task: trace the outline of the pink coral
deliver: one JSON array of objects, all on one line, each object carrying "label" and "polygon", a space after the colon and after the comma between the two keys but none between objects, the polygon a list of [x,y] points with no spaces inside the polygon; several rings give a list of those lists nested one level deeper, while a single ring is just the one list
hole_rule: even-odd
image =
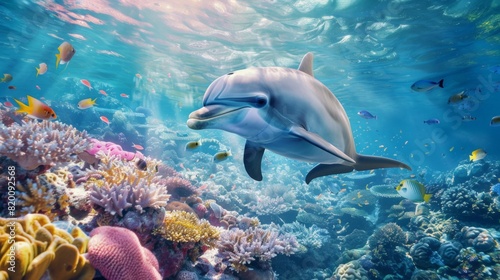
[{"label": "pink coral", "polygon": [[121,159],[127,160],[129,161],[135,158],[139,158],[143,159],[144,155],[139,152],[131,152],[123,150],[121,146],[112,142],[108,142],[102,141],[95,139],[90,139],[91,144],[91,148],[84,151],[83,153],[79,154],[80,158],[89,163],[92,164],[96,161],[95,155],[101,151],[111,156],[117,157]]},{"label": "pink coral", "polygon": [[159,272],[159,265],[155,256],[147,249],[142,247],[137,236],[131,231],[125,228],[105,226],[94,229],[90,234],[91,238],[88,245],[88,258],[92,266],[101,272],[104,277],[109,280],[115,280],[158,279],[162,279]]}]

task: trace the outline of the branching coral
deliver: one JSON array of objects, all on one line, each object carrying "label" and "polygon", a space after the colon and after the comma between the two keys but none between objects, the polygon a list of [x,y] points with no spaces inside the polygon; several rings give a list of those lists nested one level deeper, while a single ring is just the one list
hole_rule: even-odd
[{"label": "branching coral", "polygon": [[223,232],[217,244],[218,250],[218,256],[233,269],[238,272],[247,270],[249,265],[254,262],[267,262],[277,255],[282,254],[288,255],[293,254],[298,251],[299,245],[294,236],[288,235],[281,235],[278,231],[270,229],[265,230],[257,227],[251,228],[244,231],[240,229],[235,228]]},{"label": "branching coral", "polygon": [[59,210],[60,213],[65,213],[69,205],[69,197],[66,193],[66,183],[54,173],[46,173],[37,176],[35,180],[28,179],[22,183],[19,180],[16,185],[17,192],[17,196],[16,204],[22,208],[18,208],[20,214],[37,213],[45,214],[53,218]]},{"label": "branching coral", "polygon": [[104,155],[101,154],[101,162],[99,166],[99,170],[94,170],[87,172],[90,174],[100,174],[102,178],[88,181],[88,186],[91,190],[90,199],[93,204],[102,207],[106,211],[112,214],[123,215],[123,211],[128,209],[133,208],[141,212],[147,207],[151,207],[155,208],[165,206],[170,197],[167,193],[166,188],[158,182],[162,179],[156,175],[153,168],[148,168],[144,170],[137,169],[133,163]]},{"label": "branching coral", "polygon": [[54,122],[44,121],[40,122],[34,121],[29,121],[21,124],[15,123],[8,127],[0,124],[0,155],[6,156],[15,161],[23,168],[29,170],[34,169],[40,165],[48,165],[60,162],[66,162],[71,161],[71,155],[83,152],[89,145],[86,131],[80,132],[71,126],[56,121]]},{"label": "branching coral", "polygon": [[329,232],[325,229],[320,228],[313,224],[310,228],[296,221],[292,223],[284,224],[280,227],[280,232],[286,234],[290,234],[294,235],[299,243],[304,246],[308,248],[321,248],[324,243],[328,241],[329,237]]},{"label": "branching coral", "polygon": [[281,197],[275,198],[271,198],[266,196],[262,196],[258,202],[254,205],[250,206],[251,210],[257,214],[258,215],[278,215],[288,211],[292,209],[292,206],[284,202],[284,199]]},{"label": "branching coral", "polygon": [[155,230],[155,234],[158,234],[162,236],[166,239],[175,242],[192,242],[194,243],[199,242],[204,245],[212,247],[214,246],[216,241],[219,239],[220,233],[218,228],[211,226],[209,222],[203,219],[199,220],[196,214],[190,213],[183,211],[167,211],[164,220],[163,225]]},{"label": "branching coral", "polygon": [[[29,214],[21,218],[13,219],[6,219],[0,218],[0,240],[9,240],[12,235],[16,245],[10,246],[6,241],[0,249],[0,271],[7,271],[9,279],[41,279],[47,270],[51,279],[65,280],[76,279],[89,280],[93,278],[95,271],[87,260],[83,256],[87,249],[88,238],[77,226],[69,233],[56,227],[52,224],[47,216],[40,214]],[[15,271],[7,269],[11,267],[9,251],[13,248],[15,265]]]}]

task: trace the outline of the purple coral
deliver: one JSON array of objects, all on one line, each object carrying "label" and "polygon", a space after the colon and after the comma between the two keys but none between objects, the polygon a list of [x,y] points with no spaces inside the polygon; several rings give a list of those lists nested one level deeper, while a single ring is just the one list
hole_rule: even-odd
[{"label": "purple coral", "polygon": [[70,125],[55,121],[54,122],[44,121],[40,122],[32,121],[24,122],[23,120],[22,124],[14,123],[8,127],[0,124],[0,155],[6,156],[15,161],[23,168],[27,170],[32,170],[41,165],[49,165],[61,162],[68,162],[72,160],[71,155],[81,153],[90,146],[86,131],[80,132]]},{"label": "purple coral", "polygon": [[93,204],[102,207],[107,212],[113,214],[123,215],[123,211],[133,207],[140,212],[149,207],[156,208],[166,206],[170,197],[167,193],[165,187],[155,183],[148,183],[146,179],[142,178],[130,184],[127,182],[122,182],[118,184],[108,184],[106,183],[100,187],[93,183],[90,194],[90,199]]},{"label": "purple coral", "polygon": [[218,250],[218,256],[226,263],[227,263],[237,272],[246,270],[248,265],[255,263],[266,263],[279,254],[283,254],[288,255],[293,254],[298,251],[299,245],[294,236],[288,235],[282,235],[277,231],[268,229],[266,230],[259,228],[250,228],[244,231],[236,227],[221,234],[220,239],[217,244]]}]

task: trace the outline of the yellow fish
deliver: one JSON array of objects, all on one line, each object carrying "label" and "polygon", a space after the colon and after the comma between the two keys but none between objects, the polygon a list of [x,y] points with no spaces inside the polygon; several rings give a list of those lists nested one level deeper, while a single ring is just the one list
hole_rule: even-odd
[{"label": "yellow fish", "polygon": [[201,146],[202,144],[201,140],[196,140],[198,141],[192,141],[187,143],[185,147],[186,150],[192,150],[197,148]]},{"label": "yellow fish", "polygon": [[87,99],[82,100],[78,102],[78,108],[84,110],[82,109],[87,109],[95,105],[96,105],[96,98],[92,100],[91,98],[87,98]]},{"label": "yellow fish", "polygon": [[4,76],[1,80],[0,78],[0,82],[5,83],[12,81],[13,78],[11,74],[4,74]]},{"label": "yellow fish", "polygon": [[474,161],[474,162],[482,159],[486,157],[485,156],[488,154],[482,149],[475,149],[469,156],[470,161]]},{"label": "yellow fish", "polygon": [[231,152],[228,150],[229,151],[224,151],[216,153],[214,156],[214,162],[220,162],[225,160],[231,156],[232,156]]},{"label": "yellow fish", "polygon": [[396,186],[396,191],[403,197],[417,203],[426,202],[430,200],[432,194],[426,193],[426,189],[424,185],[415,180],[410,179],[406,179],[401,181],[399,185]]},{"label": "yellow fish", "polygon": [[27,113],[28,117],[46,120],[56,119],[57,117],[55,113],[52,108],[51,108],[46,104],[37,99],[32,97],[28,95],[27,97],[28,101],[28,105],[27,105],[16,99],[13,100],[18,104],[20,108],[15,113]]}]

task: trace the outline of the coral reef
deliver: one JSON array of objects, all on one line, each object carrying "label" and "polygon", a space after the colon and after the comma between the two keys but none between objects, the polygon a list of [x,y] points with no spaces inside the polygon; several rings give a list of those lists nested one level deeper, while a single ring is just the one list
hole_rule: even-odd
[{"label": "coral reef", "polygon": [[[87,252],[88,237],[77,227],[73,228],[70,233],[58,228],[52,224],[47,216],[40,214],[28,214],[21,218],[9,219],[0,218],[0,239],[4,245],[0,249],[0,271],[7,271],[8,279],[41,279],[48,276],[51,279],[65,280],[76,279],[85,279],[90,280],[94,277],[95,271],[88,261],[84,258],[83,253]],[[9,246],[8,240],[13,237],[15,246]],[[15,271],[8,270],[14,261]]]},{"label": "coral reef", "polygon": [[358,261],[351,261],[349,262],[338,266],[333,275],[329,280],[369,280],[368,273],[363,267],[362,268]]},{"label": "coral reef", "polygon": [[88,258],[93,267],[99,270],[106,279],[113,280],[156,279],[161,280],[162,278],[159,272],[159,266],[156,257],[147,249],[142,247],[136,235],[131,231],[125,228],[104,226],[95,229],[90,233],[91,238],[88,244]]},{"label": "coral reef", "polygon": [[226,265],[237,272],[249,270],[247,268],[263,268],[269,266],[269,261],[278,254],[283,254],[287,255],[294,254],[300,246],[294,236],[288,235],[282,235],[276,230],[269,229],[265,230],[258,227],[252,227],[245,230],[234,228],[230,230],[223,231],[217,244],[218,251],[218,255]]},{"label": "coral reef", "polygon": [[62,162],[68,162],[72,160],[71,155],[80,153],[87,149],[90,144],[85,131],[81,132],[70,126],[57,121],[52,122],[46,121],[39,122],[32,120],[21,124],[15,123],[9,126],[0,125],[0,155],[6,156],[18,163],[23,168],[29,170],[35,169],[40,165],[50,165]]},{"label": "coral reef", "polygon": [[182,242],[186,243],[190,242],[194,243],[199,242],[206,246],[213,247],[219,238],[220,233],[218,229],[212,226],[205,220],[199,220],[196,214],[175,210],[177,211],[167,211],[163,223],[163,225],[155,230],[155,234],[160,235],[166,239],[175,242]]},{"label": "coral reef", "polygon": [[32,213],[46,214],[53,219],[57,216],[61,216],[68,213],[69,197],[66,192],[67,182],[68,178],[65,179],[60,177],[54,173],[45,173],[37,176],[35,180],[27,179],[23,182],[19,181],[16,182],[16,203],[18,212],[22,215]]},{"label": "coral reef", "polygon": [[320,228],[315,225],[308,227],[296,221],[292,222],[294,223],[283,224],[279,229],[281,233],[286,234],[291,234],[295,236],[299,244],[308,248],[321,248],[323,244],[327,242],[329,238],[329,232],[325,229]]},{"label": "coral reef", "polygon": [[131,208],[141,212],[146,208],[151,207],[156,208],[165,206],[170,197],[167,193],[166,188],[160,184],[161,177],[156,176],[156,173],[152,167],[155,163],[150,161],[148,168],[144,170],[137,169],[133,163],[121,160],[115,157],[106,156],[101,154],[101,162],[98,170],[89,171],[89,173],[100,174],[102,178],[88,181],[87,186],[90,190],[90,201],[96,206],[100,207],[109,213],[123,216],[123,211],[127,210]]}]

